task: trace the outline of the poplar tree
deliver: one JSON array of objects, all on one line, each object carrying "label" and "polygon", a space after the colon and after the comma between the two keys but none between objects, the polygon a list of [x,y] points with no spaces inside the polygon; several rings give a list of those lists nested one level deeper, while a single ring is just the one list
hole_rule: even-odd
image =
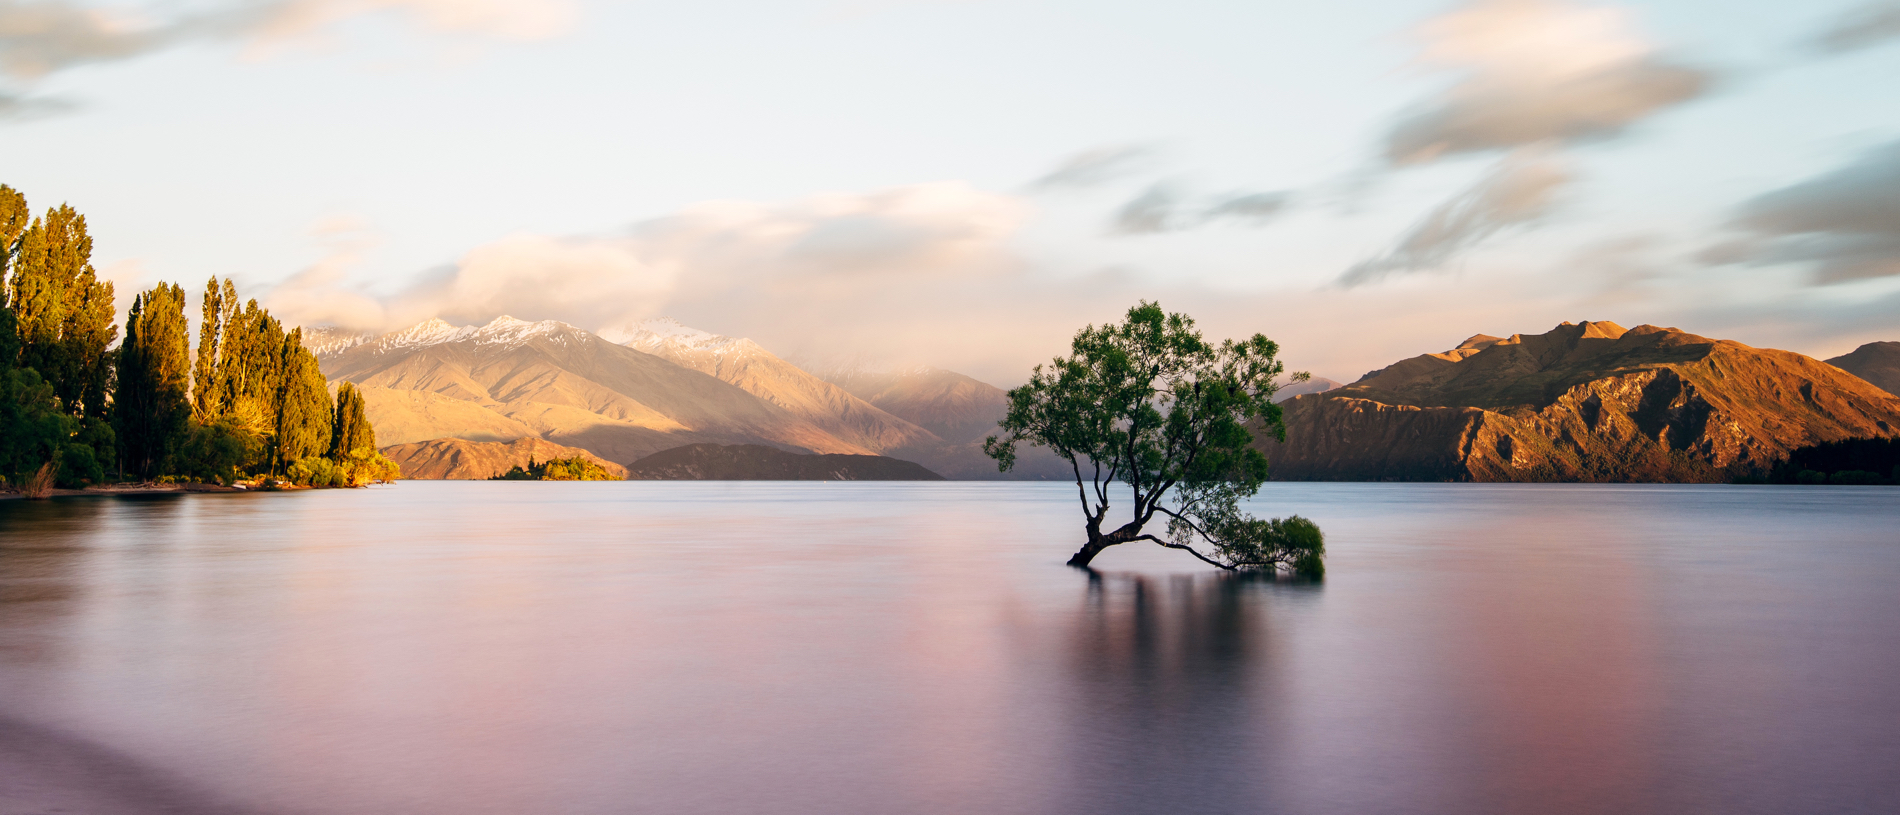
[{"label": "poplar tree", "polygon": [[21,342],[20,365],[35,369],[52,384],[67,415],[100,418],[105,417],[112,372],[109,347],[117,337],[111,282],[99,281],[90,262],[92,244],[84,217],[65,204],[36,219],[19,235],[7,284]]},{"label": "poplar tree", "polygon": [[246,432],[258,438],[275,435],[278,422],[277,409],[282,384],[284,333],[281,324],[253,299],[241,311],[227,305],[228,318],[221,339],[214,388],[219,416],[231,419]]},{"label": "poplar tree", "polygon": [[59,412],[53,390],[34,370],[19,368],[20,344],[14,311],[9,304],[10,287],[4,284],[30,217],[24,196],[7,186],[0,185],[0,483],[17,485],[28,475],[57,458],[60,447],[71,434],[70,421]]},{"label": "poplar tree", "polygon": [[193,374],[192,399],[193,417],[201,424],[210,424],[221,417],[223,404],[219,389],[218,370],[221,340],[237,303],[230,280],[224,281],[221,289],[218,280],[214,275],[207,283],[202,305],[199,338]]},{"label": "poplar tree", "polygon": [[184,316],[184,293],[182,287],[162,284],[135,298],[125,325],[125,340],[119,349],[113,419],[120,455],[126,472],[147,480],[170,471],[173,458],[187,440],[191,405],[187,397],[191,368],[188,352],[189,329]]},{"label": "poplar tree", "polygon": [[33,220],[23,194],[0,184],[0,478],[17,485],[23,476],[49,465],[56,467],[59,480],[68,487],[104,477],[97,461],[112,458],[112,433],[103,418],[110,378],[107,348],[113,337],[110,284],[98,284],[89,265],[90,239],[85,236],[83,219],[67,207],[49,211],[45,220]]},{"label": "poplar tree", "polygon": [[284,335],[279,347],[280,383],[275,413],[276,423],[275,451],[277,465],[288,465],[306,457],[322,454],[332,441],[333,410],[326,384],[315,356],[302,345],[300,327]]},{"label": "poplar tree", "polygon": [[339,387],[336,399],[336,409],[329,452],[329,457],[339,462],[347,460],[358,451],[367,450],[374,454],[376,447],[374,431],[366,417],[365,400],[360,392],[352,383],[345,381]]}]

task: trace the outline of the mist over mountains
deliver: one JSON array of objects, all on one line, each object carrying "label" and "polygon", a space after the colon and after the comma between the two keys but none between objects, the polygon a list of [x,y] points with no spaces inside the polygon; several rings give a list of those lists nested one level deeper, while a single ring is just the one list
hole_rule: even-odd
[{"label": "mist over mountains", "polygon": [[[1030,457],[1005,477],[981,451],[980,440],[994,429],[1007,404],[1001,389],[953,372],[929,369],[884,374],[839,373],[837,383],[794,366],[747,339],[718,336],[663,319],[627,324],[593,333],[559,321],[530,322],[503,316],[481,326],[455,326],[436,318],[383,336],[319,328],[305,332],[306,344],[318,356],[327,379],[352,381],[361,388],[381,442],[392,447],[442,440],[482,443],[534,438],[588,452],[610,462],[628,463],[659,451],[694,444],[762,444],[795,453],[881,455],[913,461],[950,478],[1047,478],[1065,474],[1052,456]],[[442,467],[452,451],[430,446],[428,470],[456,473],[440,477],[486,477]],[[495,458],[465,450],[460,458],[473,462]]]}]

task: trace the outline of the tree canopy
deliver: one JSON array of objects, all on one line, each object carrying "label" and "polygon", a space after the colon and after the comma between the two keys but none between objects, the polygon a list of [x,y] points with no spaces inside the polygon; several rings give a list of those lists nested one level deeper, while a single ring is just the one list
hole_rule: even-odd
[{"label": "tree canopy", "polygon": [[56,479],[59,486],[74,487],[105,481],[110,467],[123,479],[187,478],[228,482],[250,473],[288,474],[312,484],[357,485],[397,477],[397,466],[379,454],[361,395],[346,383],[341,400],[333,401],[315,356],[302,345],[301,329],[286,328],[253,300],[241,304],[230,280],[207,282],[195,360],[191,354],[184,288],[165,283],[135,296],[126,317],[124,341],[118,346],[111,282],[99,281],[91,263],[92,240],[84,216],[65,204],[34,218],[21,193],[0,184],[0,485],[14,487]]},{"label": "tree canopy", "polygon": [[[1285,568],[1312,577],[1323,573],[1323,536],[1316,524],[1297,515],[1282,519],[1256,519],[1240,509],[1240,501],[1256,494],[1267,476],[1268,462],[1251,444],[1256,430],[1285,439],[1281,410],[1272,400],[1284,369],[1277,344],[1262,335],[1215,345],[1203,339],[1191,318],[1145,301],[1130,309],[1122,323],[1083,327],[1073,338],[1070,355],[1035,368],[1028,383],[1009,392],[1009,406],[999,435],[986,438],[985,449],[1005,471],[1014,466],[1018,444],[1044,447],[1070,462],[1084,516],[1087,541],[1068,563],[1085,568],[1107,547],[1141,539],[1184,551],[1225,570]],[[1128,521],[1105,531],[1113,495],[1126,494],[1131,512]],[[1158,515],[1167,521],[1166,537],[1142,532]],[[1305,381],[1309,375],[1296,372],[1290,380]]]},{"label": "tree canopy", "polygon": [[185,291],[175,284],[162,284],[136,297],[128,313],[124,340],[117,354],[117,385],[113,401],[113,420],[125,474],[149,480],[170,471],[174,458],[189,435],[190,405],[188,397],[190,381],[189,333],[184,314]]},{"label": "tree canopy", "polygon": [[560,481],[611,481],[620,480],[596,463],[582,456],[567,457],[537,463],[532,457],[527,468],[516,465],[506,472],[493,476],[487,480],[537,480]]}]

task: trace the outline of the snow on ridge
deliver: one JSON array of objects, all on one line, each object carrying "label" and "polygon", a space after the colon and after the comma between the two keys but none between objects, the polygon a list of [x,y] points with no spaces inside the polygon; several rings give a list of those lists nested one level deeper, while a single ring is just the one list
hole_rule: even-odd
[{"label": "snow on ridge", "polygon": [[762,350],[750,340],[723,336],[686,326],[669,317],[660,317],[602,329],[597,334],[610,342],[650,353],[661,351],[686,352],[708,352],[716,354]]},{"label": "snow on ridge", "polygon": [[318,357],[337,354],[377,339],[377,335],[370,332],[354,331],[333,326],[302,327],[301,337],[303,347]]},{"label": "snow on ridge", "polygon": [[379,353],[414,349],[443,344],[470,341],[483,345],[502,345],[513,347],[539,337],[557,337],[565,333],[580,331],[572,325],[554,320],[531,322],[503,315],[482,326],[456,326],[438,318],[432,318],[405,329],[382,335],[374,339]]},{"label": "snow on ridge", "polygon": [[439,318],[432,318],[408,328],[384,335],[376,341],[382,350],[390,350],[422,347],[452,341],[472,328],[454,326]]},{"label": "snow on ridge", "polygon": [[499,344],[513,346],[521,344],[538,337],[556,336],[568,332],[579,331],[574,326],[560,321],[548,320],[533,322],[518,319],[508,315],[501,315],[482,327],[463,330],[468,333],[455,339],[472,339],[480,345]]}]

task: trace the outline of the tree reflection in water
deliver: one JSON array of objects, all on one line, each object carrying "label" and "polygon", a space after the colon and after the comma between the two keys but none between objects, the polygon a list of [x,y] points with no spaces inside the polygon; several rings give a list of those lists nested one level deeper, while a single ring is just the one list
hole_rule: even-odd
[{"label": "tree reflection in water", "polygon": [[1073,689],[1064,716],[1070,731],[1065,762],[1078,812],[1256,812],[1272,802],[1272,753],[1279,745],[1282,677],[1277,613],[1318,596],[1320,585],[1267,575],[1225,574],[1154,576],[1091,573],[1079,616],[1075,618],[1062,661],[1067,686]]}]

